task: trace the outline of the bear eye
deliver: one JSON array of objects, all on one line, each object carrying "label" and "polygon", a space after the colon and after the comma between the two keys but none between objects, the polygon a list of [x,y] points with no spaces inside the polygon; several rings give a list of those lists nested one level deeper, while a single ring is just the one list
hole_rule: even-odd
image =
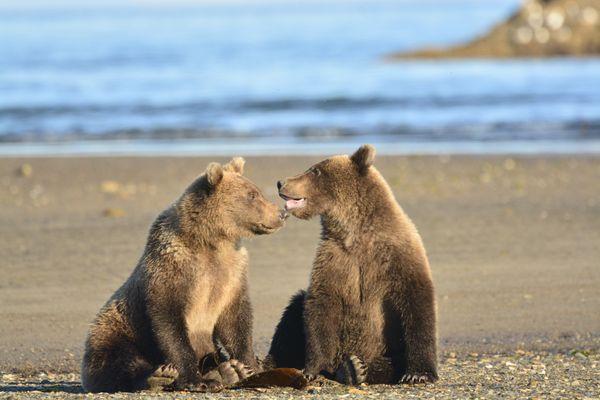
[{"label": "bear eye", "polygon": [[255,192],[253,191],[248,193],[248,198],[251,200],[255,200],[257,198],[258,194]]},{"label": "bear eye", "polygon": [[319,176],[321,175],[321,171],[317,168],[311,168],[311,173],[315,176]]}]

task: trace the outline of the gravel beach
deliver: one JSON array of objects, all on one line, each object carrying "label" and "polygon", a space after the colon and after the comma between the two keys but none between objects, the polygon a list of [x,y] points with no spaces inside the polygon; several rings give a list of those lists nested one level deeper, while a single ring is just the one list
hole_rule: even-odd
[{"label": "gravel beach", "polygon": [[[442,356],[440,368],[441,380],[435,384],[389,386],[381,385],[350,387],[323,380],[316,382],[303,390],[287,388],[230,390],[215,394],[189,393],[184,392],[93,394],[93,398],[162,398],[177,399],[195,397],[222,399],[229,398],[271,399],[340,398],[411,398],[442,399],[471,398],[563,398],[596,399],[600,396],[600,354],[583,351],[574,351],[567,353],[534,352],[519,350],[509,354],[487,354],[469,353],[464,355],[448,352]],[[92,396],[83,393],[77,374],[52,374],[40,373],[32,377],[24,377],[12,374],[4,374],[0,381],[0,399],[6,399],[21,396],[40,398],[82,398]]]}]

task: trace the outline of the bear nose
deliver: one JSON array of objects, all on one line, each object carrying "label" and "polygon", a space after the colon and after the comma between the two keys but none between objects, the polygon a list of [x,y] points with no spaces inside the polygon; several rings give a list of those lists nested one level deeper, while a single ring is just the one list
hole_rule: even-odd
[{"label": "bear nose", "polygon": [[277,180],[277,186],[278,190],[282,190],[280,189],[282,188],[284,184],[283,181],[279,180],[278,182]]}]

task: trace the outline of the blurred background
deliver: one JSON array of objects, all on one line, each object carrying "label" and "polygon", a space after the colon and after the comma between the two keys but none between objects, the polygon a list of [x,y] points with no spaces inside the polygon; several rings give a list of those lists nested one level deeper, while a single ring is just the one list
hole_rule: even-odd
[{"label": "blurred background", "polygon": [[[598,46],[600,35],[597,0],[534,1],[504,0],[331,0],[294,2],[283,0],[219,1],[147,1],[3,0],[0,4],[0,154],[101,153],[323,153],[354,148],[357,143],[385,144],[382,152],[519,152],[600,151],[600,60],[586,55],[573,58],[557,57],[527,58],[526,50],[516,58],[472,57],[401,57],[400,52],[458,44],[486,34],[493,26],[520,12],[528,11],[525,27],[517,27],[509,34],[521,42],[567,41],[577,29],[568,23],[586,25]],[[558,3],[557,13],[546,10],[548,3]],[[493,53],[495,44],[486,47]]]}]

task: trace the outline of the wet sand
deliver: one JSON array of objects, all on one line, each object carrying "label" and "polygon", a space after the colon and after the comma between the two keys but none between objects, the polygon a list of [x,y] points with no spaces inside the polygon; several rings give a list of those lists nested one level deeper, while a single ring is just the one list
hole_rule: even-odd
[{"label": "wet sand", "polygon": [[[428,251],[436,285],[439,310],[439,333],[442,358],[455,351],[459,358],[474,352],[502,354],[520,349],[529,351],[598,350],[600,329],[600,157],[585,156],[519,157],[498,156],[408,157],[378,157],[376,164],[393,188],[398,200],[419,228]],[[136,158],[0,158],[0,372],[37,373],[60,372],[77,374],[87,326],[103,303],[130,273],[141,253],[149,224],[213,159],[144,157]],[[289,220],[282,232],[248,241],[251,294],[255,311],[255,342],[259,354],[264,354],[275,325],[288,299],[295,291],[306,286],[319,231],[318,221]],[[301,171],[321,157],[247,157],[246,175],[263,189],[267,197],[276,200],[275,180]]]}]

